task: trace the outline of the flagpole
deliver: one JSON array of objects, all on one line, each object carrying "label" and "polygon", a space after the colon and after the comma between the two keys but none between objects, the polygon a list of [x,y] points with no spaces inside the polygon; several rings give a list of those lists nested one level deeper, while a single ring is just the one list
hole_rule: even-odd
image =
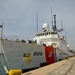
[{"label": "flagpole", "polygon": [[3,27],[4,23],[2,23],[1,35],[1,40],[3,37]]}]

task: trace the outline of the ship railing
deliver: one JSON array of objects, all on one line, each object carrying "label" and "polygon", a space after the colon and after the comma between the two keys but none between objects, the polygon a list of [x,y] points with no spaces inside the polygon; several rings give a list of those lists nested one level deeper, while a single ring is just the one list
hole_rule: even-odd
[{"label": "ship railing", "polygon": [[3,33],[2,38],[0,36],[0,41],[2,39],[7,40],[19,42],[25,42],[23,43],[27,42],[23,39],[20,39],[20,37],[15,35],[4,35]]},{"label": "ship railing", "polygon": [[10,35],[3,35],[1,39],[0,37],[0,39],[12,41],[19,42],[28,43],[32,44],[36,44],[36,42],[32,40],[27,40],[21,39],[21,37],[20,36]]}]

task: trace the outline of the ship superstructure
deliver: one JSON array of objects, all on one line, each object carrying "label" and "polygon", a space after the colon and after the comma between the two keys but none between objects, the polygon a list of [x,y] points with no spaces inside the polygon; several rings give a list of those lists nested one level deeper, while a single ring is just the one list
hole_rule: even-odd
[{"label": "ship superstructure", "polygon": [[[63,31],[63,28],[60,29],[60,30],[57,29],[57,27],[56,27],[56,15],[54,15],[54,25],[52,25],[52,30],[51,31],[49,30],[49,25],[46,23],[43,24],[43,28],[42,29],[43,29],[43,32],[39,32],[35,34],[35,37],[33,39],[36,43],[42,45],[42,44],[46,46],[53,46],[54,48],[59,48],[64,50],[65,49],[69,48],[67,47],[67,43],[65,38],[65,36],[59,34],[59,31]],[[63,49],[63,48],[65,48]],[[62,47],[62,48],[61,47]]]}]

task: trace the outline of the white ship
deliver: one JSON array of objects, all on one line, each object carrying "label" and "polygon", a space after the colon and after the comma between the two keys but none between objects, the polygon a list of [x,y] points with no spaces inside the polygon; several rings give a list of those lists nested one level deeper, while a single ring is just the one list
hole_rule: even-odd
[{"label": "white ship", "polygon": [[22,69],[22,71],[26,72],[26,71],[41,67],[46,65],[51,64],[64,59],[70,55],[68,54],[72,55],[68,52],[68,48],[67,43],[64,36],[59,34],[59,31],[61,31],[64,29],[58,30],[57,31],[56,22],[56,15],[54,15],[54,25],[52,25],[52,30],[50,31],[47,23],[44,23],[43,26],[43,31],[41,32],[36,33],[35,36],[32,41],[30,39],[28,43],[23,40],[22,41],[18,40],[13,41],[11,40],[1,38],[0,42],[1,44],[1,51],[3,54],[1,60],[2,58],[2,62],[6,61],[7,62],[2,64],[6,65],[8,66],[6,66],[8,70],[15,69]]}]

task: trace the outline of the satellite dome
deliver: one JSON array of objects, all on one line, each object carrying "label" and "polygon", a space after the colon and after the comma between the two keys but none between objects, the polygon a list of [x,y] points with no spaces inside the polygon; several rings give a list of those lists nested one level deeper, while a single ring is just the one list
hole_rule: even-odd
[{"label": "satellite dome", "polygon": [[43,25],[43,29],[44,31],[48,31],[49,27],[48,23],[44,23]]},{"label": "satellite dome", "polygon": [[48,29],[49,26],[48,23],[44,23],[43,25],[43,29]]}]

